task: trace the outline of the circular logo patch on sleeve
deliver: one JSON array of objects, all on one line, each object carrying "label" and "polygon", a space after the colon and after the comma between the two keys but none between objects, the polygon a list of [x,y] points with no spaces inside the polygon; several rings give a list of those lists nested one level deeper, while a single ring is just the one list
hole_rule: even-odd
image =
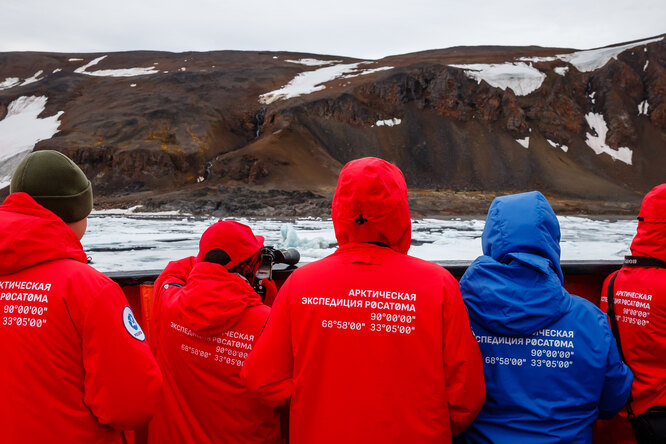
[{"label": "circular logo patch on sleeve", "polygon": [[132,311],[129,306],[125,306],[122,313],[123,321],[124,325],[129,334],[136,339],[141,341],[145,341],[146,336],[140,326],[136,320]]}]

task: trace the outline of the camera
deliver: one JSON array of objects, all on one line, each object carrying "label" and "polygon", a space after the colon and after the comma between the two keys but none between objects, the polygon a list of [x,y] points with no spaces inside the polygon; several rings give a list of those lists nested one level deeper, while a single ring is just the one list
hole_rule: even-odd
[{"label": "camera", "polygon": [[256,274],[254,288],[255,292],[260,295],[263,302],[266,295],[266,290],[261,284],[262,279],[272,279],[273,266],[277,264],[285,264],[289,266],[292,266],[298,263],[300,259],[300,254],[297,250],[292,248],[288,249],[278,249],[271,247],[262,247],[261,252],[262,261]]}]

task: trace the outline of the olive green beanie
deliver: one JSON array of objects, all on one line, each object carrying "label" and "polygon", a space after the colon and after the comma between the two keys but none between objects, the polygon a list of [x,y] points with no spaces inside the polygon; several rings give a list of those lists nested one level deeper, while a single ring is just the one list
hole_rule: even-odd
[{"label": "olive green beanie", "polygon": [[91,212],[93,205],[92,189],[91,184],[82,171],[71,159],[57,151],[43,150],[30,153],[22,160],[13,174],[10,186],[10,193],[23,192],[28,194],[40,204],[54,213],[66,222],[75,222],[85,218]]}]

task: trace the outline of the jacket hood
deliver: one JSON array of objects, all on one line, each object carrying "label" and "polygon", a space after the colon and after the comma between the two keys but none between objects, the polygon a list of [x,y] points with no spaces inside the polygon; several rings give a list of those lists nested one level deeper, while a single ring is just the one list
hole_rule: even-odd
[{"label": "jacket hood", "polygon": [[332,205],[332,216],[336,237],[339,245],[354,242],[380,242],[401,253],[406,254],[411,244],[411,221],[407,197],[407,188],[403,174],[397,167],[381,159],[368,157],[352,161],[345,165],[340,174]]},{"label": "jacket hood", "polygon": [[71,259],[87,263],[87,257],[83,250],[80,242],[73,231],[56,215],[39,204],[26,193],[18,192],[9,195],[0,207],[0,230],[3,234],[0,238],[0,275],[8,275],[33,266],[43,262],[64,259]]},{"label": "jacket hood", "polygon": [[633,255],[649,257],[655,258],[666,262],[666,184],[661,184],[650,191],[643,200],[639,214],[637,232],[633,240],[630,248]]},{"label": "jacket hood", "polygon": [[236,273],[231,273],[219,264],[204,262],[196,262],[192,259],[193,266],[179,297],[180,308],[188,326],[198,333],[205,336],[216,335],[228,330],[238,323],[247,308],[261,304],[261,299],[245,279]]},{"label": "jacket hood", "polygon": [[531,334],[553,323],[567,311],[571,303],[570,295],[562,287],[563,277],[559,262],[560,254],[560,228],[554,212],[543,195],[537,191],[496,198],[490,206],[482,237],[483,256],[477,258],[465,273],[460,282],[461,290],[471,318],[478,324],[495,333],[507,336],[522,336]]}]

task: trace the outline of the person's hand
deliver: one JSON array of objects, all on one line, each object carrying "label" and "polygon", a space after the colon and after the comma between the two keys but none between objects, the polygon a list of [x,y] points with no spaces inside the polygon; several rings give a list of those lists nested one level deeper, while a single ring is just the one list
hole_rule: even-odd
[{"label": "person's hand", "polygon": [[277,287],[274,281],[270,279],[262,279],[260,283],[265,289],[265,293],[264,304],[270,307],[273,303],[276,297],[278,292]]}]

